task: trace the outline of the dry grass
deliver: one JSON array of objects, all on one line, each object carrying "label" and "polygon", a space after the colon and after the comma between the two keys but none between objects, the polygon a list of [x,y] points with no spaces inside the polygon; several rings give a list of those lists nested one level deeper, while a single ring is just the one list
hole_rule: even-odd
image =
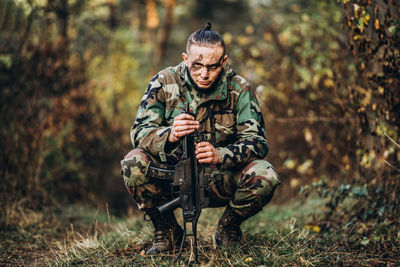
[{"label": "dry grass", "polygon": [[[144,221],[141,215],[128,218],[117,218],[110,215],[107,210],[101,211],[86,207],[72,206],[60,213],[56,212],[46,214],[22,210],[20,223],[2,232],[1,265],[52,266],[56,265],[113,266],[129,265],[160,266],[170,266],[177,252],[154,256],[145,256],[144,252],[151,246],[152,230],[150,223]],[[217,221],[223,209],[204,209],[198,225],[199,241],[199,256],[202,266],[352,266],[356,265],[371,266],[387,265],[400,263],[395,258],[383,257],[368,252],[368,248],[351,250],[340,246],[340,237],[333,233],[325,232],[317,227],[311,227],[306,223],[310,218],[310,214],[321,209],[323,202],[310,199],[305,202],[300,201],[280,206],[274,205],[265,208],[261,213],[245,222],[242,227],[245,243],[238,248],[223,250],[217,249],[213,235]],[[190,240],[177,266],[187,266],[193,259]],[[182,216],[177,212],[179,222]]]}]

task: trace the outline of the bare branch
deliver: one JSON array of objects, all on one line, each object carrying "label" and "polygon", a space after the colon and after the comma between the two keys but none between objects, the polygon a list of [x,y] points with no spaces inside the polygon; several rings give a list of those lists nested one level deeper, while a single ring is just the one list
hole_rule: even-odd
[{"label": "bare branch", "polygon": [[394,169],[398,172],[400,172],[400,170],[385,160],[384,161],[385,163]]},{"label": "bare branch", "polygon": [[385,132],[384,134],[388,139],[389,137],[390,142],[391,140],[400,150],[400,145],[393,139]]}]

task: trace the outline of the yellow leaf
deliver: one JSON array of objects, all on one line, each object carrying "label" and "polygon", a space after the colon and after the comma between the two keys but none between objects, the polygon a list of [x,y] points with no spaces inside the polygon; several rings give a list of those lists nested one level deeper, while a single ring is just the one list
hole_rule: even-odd
[{"label": "yellow leaf", "polygon": [[358,18],[359,18],[360,6],[357,4],[355,4],[353,5],[354,9],[355,17]]},{"label": "yellow leaf", "polygon": [[375,19],[375,29],[378,30],[380,29],[380,24],[379,19]]},{"label": "yellow leaf", "polygon": [[225,43],[229,45],[230,44],[231,44],[233,39],[233,35],[229,32],[227,32],[223,34],[223,38]]},{"label": "yellow leaf", "polygon": [[289,169],[292,169],[296,167],[296,161],[293,160],[289,158],[286,160],[285,159],[284,165],[283,163],[284,167],[285,167]]},{"label": "yellow leaf", "polygon": [[306,141],[310,143],[313,139],[313,137],[311,132],[307,127],[304,131],[304,137]]},{"label": "yellow leaf", "polygon": [[247,25],[245,29],[246,34],[250,35],[254,33],[254,31],[255,31],[253,26],[251,25]]},{"label": "yellow leaf", "polygon": [[370,17],[369,13],[366,13],[364,17],[364,24],[367,25],[368,25],[370,18]]},{"label": "yellow leaf", "polygon": [[365,246],[369,244],[370,241],[369,240],[365,238],[365,240],[364,238],[361,242],[361,244]]},{"label": "yellow leaf", "polygon": [[321,229],[319,226],[315,226],[311,229],[315,232],[318,233],[320,233]]},{"label": "yellow leaf", "polygon": [[260,56],[260,52],[257,47],[254,46],[250,48],[250,52],[253,57],[258,57]]},{"label": "yellow leaf", "polygon": [[296,178],[292,178],[290,181],[290,187],[293,188],[297,188],[300,183],[300,180]]},{"label": "yellow leaf", "polygon": [[240,46],[244,46],[248,45],[249,41],[248,37],[241,35],[243,36],[239,36],[238,39],[237,39]]},{"label": "yellow leaf", "polygon": [[298,165],[296,169],[298,173],[305,174],[308,170],[308,169],[312,167],[313,163],[313,161],[308,159],[309,160],[307,160],[300,165],[299,166]]},{"label": "yellow leaf", "polygon": [[246,263],[251,262],[253,261],[252,257],[249,257],[245,259],[245,261]]},{"label": "yellow leaf", "polygon": [[365,112],[365,107],[362,107],[358,109],[357,112],[360,113]]},{"label": "yellow leaf", "polygon": [[271,33],[267,32],[268,33],[264,33],[263,36],[264,40],[268,42],[272,41],[273,37]]},{"label": "yellow leaf", "polygon": [[365,94],[364,98],[361,101],[362,106],[364,107],[368,106],[371,102],[372,91],[371,90],[367,90],[366,89]]},{"label": "yellow leaf", "polygon": [[325,79],[324,82],[324,86],[326,87],[330,87],[331,89],[334,85],[334,81],[331,79]]},{"label": "yellow leaf", "polygon": [[315,225],[308,224],[304,226],[306,227],[305,228],[308,230],[318,233],[322,230],[321,229],[319,226]]}]

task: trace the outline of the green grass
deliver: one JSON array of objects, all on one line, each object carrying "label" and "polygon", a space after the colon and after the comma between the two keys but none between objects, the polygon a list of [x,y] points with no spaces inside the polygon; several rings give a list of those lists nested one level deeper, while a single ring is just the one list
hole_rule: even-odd
[{"label": "green grass", "polygon": [[[129,266],[170,266],[175,256],[173,253],[156,256],[143,256],[144,252],[151,246],[153,229],[150,223],[144,221],[142,215],[125,218],[118,218],[110,215],[106,210],[100,211],[89,207],[77,206],[65,207],[62,212],[33,213],[29,215],[34,223],[9,227],[0,233],[1,241],[1,258],[0,265],[66,266],[73,265],[96,266],[102,265],[115,266],[131,265]],[[203,210],[198,226],[199,246],[199,256],[202,266],[322,266],[359,265],[370,266],[391,263],[396,263],[396,259],[383,259],[364,250],[350,250],[339,245],[341,236],[312,226],[312,214],[323,211],[323,204],[321,200],[310,198],[294,201],[284,205],[269,205],[261,212],[242,224],[245,243],[241,247],[228,250],[221,250],[216,247],[213,236],[219,216],[224,212],[222,208]],[[186,249],[177,265],[181,266],[188,265],[189,259],[194,260],[190,249]],[[178,222],[182,220],[177,209]]]}]

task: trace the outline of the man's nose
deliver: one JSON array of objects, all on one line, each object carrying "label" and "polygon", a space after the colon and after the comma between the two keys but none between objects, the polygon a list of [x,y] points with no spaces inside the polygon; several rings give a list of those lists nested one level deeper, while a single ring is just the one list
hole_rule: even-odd
[{"label": "man's nose", "polygon": [[201,77],[204,78],[208,77],[209,76],[209,72],[207,67],[203,67],[201,70]]}]

